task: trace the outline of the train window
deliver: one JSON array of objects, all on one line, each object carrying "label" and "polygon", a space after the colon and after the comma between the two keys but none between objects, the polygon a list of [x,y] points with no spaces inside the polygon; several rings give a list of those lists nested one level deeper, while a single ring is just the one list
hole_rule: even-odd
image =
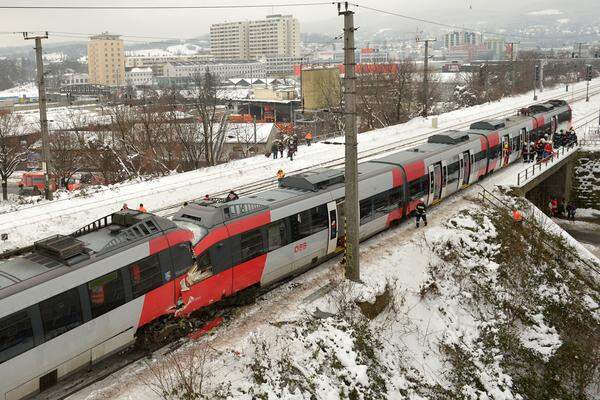
[{"label": "train window", "polygon": [[460,172],[459,169],[459,162],[454,162],[456,163],[449,164],[447,167],[447,183],[451,183],[457,181],[459,177]]},{"label": "train window", "polygon": [[265,248],[263,240],[262,230],[260,228],[250,231],[241,234],[241,262],[245,262],[261,255],[265,253]]},{"label": "train window", "polygon": [[360,223],[362,224],[366,222],[371,218],[372,214],[372,205],[371,207],[372,200],[371,198],[367,198],[360,201],[359,205],[360,215]]},{"label": "train window", "polygon": [[193,257],[192,252],[190,246],[188,242],[183,242],[185,243],[180,243],[170,248],[173,267],[174,276],[177,277],[182,275],[190,268],[193,263]]},{"label": "train window", "polygon": [[289,217],[290,225],[291,226],[292,242],[302,239],[310,235],[311,231],[310,214],[310,210],[306,210],[295,215]]},{"label": "train window", "polygon": [[287,238],[287,233],[284,220],[280,220],[270,224],[267,229],[268,235],[268,251],[272,251],[284,246],[288,243]]},{"label": "train window", "polygon": [[311,234],[319,232],[323,230],[328,229],[329,221],[327,209],[327,205],[321,205],[311,209]]},{"label": "train window", "polygon": [[401,188],[396,188],[389,190],[389,202],[390,206],[396,207],[401,206],[402,194]]},{"label": "train window", "polygon": [[373,207],[375,211],[375,213],[386,213],[388,210],[388,196],[387,192],[384,192],[373,196]]},{"label": "train window", "polygon": [[39,303],[40,312],[44,331],[45,340],[47,341],[68,331],[78,326],[82,323],[82,313],[79,293],[77,289],[71,289],[67,291],[52,297]]},{"label": "train window", "polygon": [[87,284],[91,307],[92,318],[98,317],[125,303],[125,293],[123,279],[120,271],[114,271],[96,279]]},{"label": "train window", "polygon": [[136,298],[158,287],[162,284],[162,273],[159,264],[158,256],[154,255],[131,264],[128,267],[132,284],[133,292],[133,297]]},{"label": "train window", "polygon": [[409,195],[410,200],[414,200],[422,197],[428,193],[428,178],[426,175],[422,177],[409,182],[409,188],[408,186]]},{"label": "train window", "polygon": [[486,152],[482,151],[482,152],[475,153],[474,158],[474,162],[480,161],[486,159]]},{"label": "train window", "polygon": [[34,347],[33,332],[31,321],[26,311],[20,311],[0,319],[0,363],[8,360]]},{"label": "train window", "polygon": [[496,158],[500,155],[501,151],[501,147],[499,143],[498,145],[494,146],[490,149],[490,157],[491,159]]}]

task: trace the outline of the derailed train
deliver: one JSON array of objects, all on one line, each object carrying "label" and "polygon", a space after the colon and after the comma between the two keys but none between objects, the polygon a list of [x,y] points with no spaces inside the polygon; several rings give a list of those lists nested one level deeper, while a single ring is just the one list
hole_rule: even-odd
[{"label": "derailed train", "polygon": [[[343,219],[344,179],[343,170],[321,169],[284,178],[278,188],[224,203],[194,202],[179,210],[171,220],[147,213],[121,211],[94,222],[69,235],[58,235],[35,243],[33,252],[0,263],[0,399],[20,399],[44,390],[72,372],[90,365],[132,344],[141,328],[174,315],[184,316],[251,288],[266,286],[307,269],[340,252],[344,238]],[[359,164],[360,234],[362,239],[386,229],[411,214],[420,199],[430,205],[520,158],[522,143],[543,133],[568,128],[571,123],[571,109],[565,101],[554,100],[518,111],[518,115],[506,119],[475,122],[468,131],[451,131],[431,136],[424,145]]]}]

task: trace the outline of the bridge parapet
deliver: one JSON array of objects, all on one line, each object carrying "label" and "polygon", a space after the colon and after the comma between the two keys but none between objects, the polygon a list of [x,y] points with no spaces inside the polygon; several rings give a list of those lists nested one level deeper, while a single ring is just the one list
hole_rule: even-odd
[{"label": "bridge parapet", "polygon": [[579,150],[578,145],[573,147],[560,147],[549,156],[539,162],[529,166],[522,171],[518,173],[516,187],[522,187],[532,180],[537,176],[539,176],[563,165],[563,161],[565,161]]}]

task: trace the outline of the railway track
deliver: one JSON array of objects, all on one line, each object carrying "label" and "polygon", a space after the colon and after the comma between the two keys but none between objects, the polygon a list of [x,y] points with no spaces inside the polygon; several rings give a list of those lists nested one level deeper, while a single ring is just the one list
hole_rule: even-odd
[{"label": "railway track", "polygon": [[[435,134],[454,129],[460,129],[484,118],[488,118],[493,119],[513,115],[515,110],[507,112],[503,111],[472,119],[433,130],[426,133],[420,134],[410,139],[403,139],[393,142],[388,145],[361,151],[358,158],[359,161],[364,161],[376,157],[382,156],[388,153],[412,147],[426,142],[427,138]],[[247,195],[274,188],[277,186],[277,180],[274,176],[257,181],[250,184],[240,186],[234,189],[238,195]],[[330,167],[338,167],[344,165],[344,157],[339,157],[316,166],[312,166],[293,170],[292,173],[299,173],[313,170],[317,168]],[[163,216],[169,216],[181,207],[181,203],[176,205],[164,207],[153,210],[153,212]],[[586,99],[585,90],[581,90],[581,94],[574,96],[570,104]],[[222,197],[226,196],[229,190],[212,193],[212,197]],[[524,107],[528,105],[540,103],[539,100],[520,105],[519,107]],[[593,115],[597,117],[597,111],[587,114],[583,119]],[[591,92],[590,96],[594,94],[600,93],[600,89]],[[560,96],[562,98],[571,96],[570,92],[568,95]],[[198,198],[186,200],[190,202]]]},{"label": "railway track", "polygon": [[[38,400],[62,400],[142,359],[148,356],[147,352],[132,348],[110,357],[96,365],[92,366],[87,370],[76,373],[72,377],[56,386],[34,397]],[[401,144],[396,144],[375,149],[365,154],[361,154],[360,159],[373,157],[402,148],[409,147],[422,142],[430,135],[440,131],[450,129],[450,127],[423,134]],[[275,186],[276,179],[266,179],[238,188],[240,194],[249,194]],[[153,354],[167,354],[175,350],[185,343],[188,339],[184,336],[156,350]],[[574,121],[576,128],[584,125],[593,119],[597,118],[597,112],[593,111]],[[288,282],[294,277],[291,277],[279,283],[260,292],[257,298]],[[343,164],[343,157],[328,162],[326,166],[337,166]],[[166,207],[161,210],[154,210],[163,213],[167,213],[180,207]],[[316,167],[308,167],[294,172],[313,169]],[[495,116],[505,115],[507,113],[496,113]],[[470,124],[468,122],[455,125]]]},{"label": "railway track", "polygon": [[[415,136],[409,139],[404,138],[396,140],[386,145],[364,150],[359,153],[358,159],[362,161],[391,152],[412,147],[425,142],[429,136],[452,129],[459,129],[467,127],[472,123],[484,119],[494,119],[514,115],[515,110],[551,99],[564,99],[571,98],[570,103],[573,104],[586,98],[586,88],[584,87],[569,93],[565,93],[560,96],[549,96],[533,101],[523,101],[512,105],[509,111],[505,110],[484,115],[479,115],[473,118],[436,129]],[[83,211],[88,211],[112,205],[117,201],[122,202],[127,202],[140,199],[140,195],[136,193],[126,197],[121,193],[98,201],[95,205],[83,204],[76,206],[70,206],[67,199],[54,200],[54,204],[62,201],[65,205],[65,209],[56,211],[69,215]],[[224,197],[232,189],[240,195],[249,195],[276,187],[277,179],[273,176],[225,190],[209,193],[213,197]],[[4,226],[4,231],[9,232],[19,226],[36,224],[48,213],[41,205],[24,208],[27,209],[41,207],[38,212]],[[218,170],[187,181],[185,185],[201,184],[212,179],[218,178],[225,179],[237,173],[225,174],[222,169],[217,166]],[[344,157],[338,157],[320,164],[317,168],[313,165],[288,171],[292,173],[300,173],[324,167],[338,167],[344,164]],[[162,216],[169,216],[182,206],[182,201],[175,204],[150,210],[152,212]],[[27,246],[16,249],[6,251],[0,254],[0,260],[9,258],[30,251],[33,246]],[[166,193],[181,188],[182,182],[178,181],[165,184],[153,194]],[[271,159],[266,159],[248,171],[250,171],[272,166]],[[600,83],[591,87],[590,96],[600,93]],[[184,200],[190,202],[196,200],[198,197]],[[133,186],[133,183],[125,186]]]}]

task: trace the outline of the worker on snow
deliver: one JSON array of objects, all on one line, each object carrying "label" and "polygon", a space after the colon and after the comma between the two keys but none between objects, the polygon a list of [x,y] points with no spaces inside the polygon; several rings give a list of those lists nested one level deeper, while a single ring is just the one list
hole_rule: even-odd
[{"label": "worker on snow", "polygon": [[126,203],[124,203],[121,209],[122,211],[129,210],[128,204]]},{"label": "worker on snow", "polygon": [[576,206],[574,202],[570,201],[567,205],[566,209],[567,211],[567,216],[568,220],[575,221],[575,215],[577,207]]},{"label": "worker on snow", "polygon": [[514,224],[522,224],[523,220],[522,214],[521,213],[517,208],[513,208],[512,212]]},{"label": "worker on snow", "polygon": [[273,158],[273,159],[277,159],[278,153],[278,146],[277,141],[273,141],[272,145],[271,146],[271,151]]},{"label": "worker on snow", "polygon": [[145,213],[147,213],[147,211],[143,204],[141,203],[140,202],[138,209],[138,211]]},{"label": "worker on snow", "polygon": [[420,199],[418,203],[416,206],[416,227],[419,228],[421,218],[423,221],[425,226],[427,226],[426,209],[425,204]]},{"label": "worker on snow", "polygon": [[308,147],[310,147],[313,137],[312,133],[310,131],[306,133],[305,138],[306,142]]}]

